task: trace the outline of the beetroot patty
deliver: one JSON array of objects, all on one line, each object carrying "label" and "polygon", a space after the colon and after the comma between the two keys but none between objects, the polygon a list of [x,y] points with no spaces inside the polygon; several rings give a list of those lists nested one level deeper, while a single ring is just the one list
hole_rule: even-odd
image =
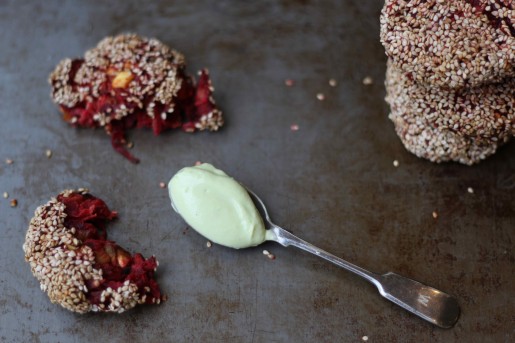
[{"label": "beetroot patty", "polygon": [[397,103],[403,103],[401,112],[410,112],[414,117],[425,121],[430,125],[442,131],[449,131],[470,140],[478,145],[487,145],[493,142],[505,141],[515,135],[515,79],[506,79],[503,83],[486,84],[479,87],[456,90],[448,90],[439,88],[423,86],[411,80],[388,60],[387,65],[387,93],[404,100],[396,99]]},{"label": "beetroot patty", "polygon": [[198,83],[186,74],[184,56],[155,39],[149,39],[132,34],[104,38],[95,48],[87,51],[83,59],[65,59],[60,62],[50,76],[49,81],[52,87],[52,98],[62,111],[64,120],[77,127],[103,127],[110,136],[113,148],[134,163],[139,161],[126,150],[126,130],[136,127],[150,127],[156,135],[167,129],[181,128],[187,132],[206,129],[215,131],[223,125],[222,113],[218,110],[212,96],[213,90],[207,69],[200,71]]},{"label": "beetroot patty", "polygon": [[513,0],[460,0],[450,1],[428,0],[386,0],[381,15],[381,41],[385,48],[386,53],[397,67],[418,83],[453,89],[478,86],[485,83],[498,82],[507,77],[515,77],[515,5]]},{"label": "beetroot patty", "polygon": [[[407,150],[418,156],[434,162],[456,161],[464,164],[471,165],[478,162],[495,153],[498,147],[508,141],[512,135],[506,132],[502,135],[486,138],[476,137],[467,137],[446,126],[432,122],[432,116],[436,113],[438,118],[451,120],[446,116],[459,109],[461,104],[467,105],[464,109],[457,111],[458,115],[463,112],[463,119],[466,120],[467,109],[475,115],[478,122],[488,122],[487,118],[490,113],[495,112],[497,104],[494,97],[488,90],[479,90],[457,94],[452,94],[440,89],[429,89],[425,91],[417,86],[406,84],[406,78],[392,63],[388,62],[385,85],[387,93],[386,100],[389,104],[391,111],[388,117],[393,121],[397,133]],[[485,106],[479,109],[475,106]],[[481,97],[480,101],[475,97]],[[474,129],[480,130],[479,126]]]},{"label": "beetroot patty", "polygon": [[64,191],[44,205],[38,207],[30,223],[23,248],[26,261],[30,263],[32,272],[41,284],[41,289],[47,293],[51,301],[75,312],[84,313],[90,311],[115,312],[121,313],[139,304],[158,304],[164,299],[154,278],[154,274],[158,264],[154,256],[146,259],[139,253],[132,255],[112,241],[106,239],[106,224],[117,216],[116,212],[110,211],[104,202],[88,193],[85,189]]}]

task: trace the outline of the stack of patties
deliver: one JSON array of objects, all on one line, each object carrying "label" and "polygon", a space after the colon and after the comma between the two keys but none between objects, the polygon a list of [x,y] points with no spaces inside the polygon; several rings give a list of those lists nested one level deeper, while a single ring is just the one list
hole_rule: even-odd
[{"label": "stack of patties", "polygon": [[473,164],[494,153],[498,147],[508,141],[515,132],[515,0],[459,0],[455,1],[425,0],[406,1],[398,0],[386,0],[381,17],[381,40],[389,58],[386,77],[387,100],[391,108],[390,119],[394,122],[397,133],[407,149],[418,156],[435,162],[456,161],[466,164]]}]

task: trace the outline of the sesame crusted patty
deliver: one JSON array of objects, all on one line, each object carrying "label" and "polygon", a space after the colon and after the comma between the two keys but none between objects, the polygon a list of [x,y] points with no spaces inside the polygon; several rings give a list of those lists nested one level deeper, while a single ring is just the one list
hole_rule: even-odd
[{"label": "sesame crusted patty", "polygon": [[487,84],[480,87],[450,90],[420,85],[411,80],[388,60],[387,67],[387,82],[388,92],[404,99],[402,111],[411,113],[419,117],[423,117],[430,125],[441,130],[449,131],[469,139],[479,144],[501,141],[515,135],[515,78],[508,79],[501,83]]},{"label": "sesame crusted patty", "polygon": [[136,127],[150,127],[156,135],[167,129],[180,128],[187,132],[206,130],[217,131],[223,124],[222,112],[216,107],[212,94],[213,90],[207,69],[200,71],[197,85],[185,72],[185,60],[183,55],[155,39],[149,39],[133,34],[125,34],[112,37],[108,37],[99,42],[97,46],[87,51],[82,59],[64,59],[59,63],[49,77],[52,90],[51,96],[62,112],[64,120],[74,126],[83,127],[103,127],[110,136],[113,148],[133,162],[139,161],[126,150],[126,130]]},{"label": "sesame crusted patty", "polygon": [[484,83],[498,82],[507,77],[515,77],[515,5],[513,0],[460,0],[452,1],[430,0],[386,0],[381,15],[381,41],[385,48],[387,54],[399,68],[418,83],[453,89],[477,86]]},{"label": "sesame crusted patty", "polygon": [[[426,118],[423,114],[432,103],[427,104],[423,101],[414,101],[406,90],[402,74],[394,70],[389,63],[386,78],[386,87],[387,93],[386,100],[389,104],[391,111],[389,118],[393,121],[397,133],[407,150],[418,156],[434,162],[454,161],[469,165],[479,162],[495,152],[498,146],[509,140],[509,135],[497,141],[491,140],[477,140],[465,137],[445,128],[437,127]],[[441,102],[437,105],[445,107]]]},{"label": "sesame crusted patty", "polygon": [[140,253],[132,255],[113,242],[106,239],[105,224],[117,216],[116,212],[110,211],[104,202],[88,193],[84,188],[77,190],[66,190],[45,204],[37,208],[29,226],[23,246],[26,261],[30,264],[32,273],[40,282],[41,289],[48,294],[51,302],[59,304],[69,310],[80,313],[85,313],[90,311],[115,312],[121,313],[139,304],[159,303],[164,299],[154,278],[154,273],[158,264],[154,256],[146,260]]}]

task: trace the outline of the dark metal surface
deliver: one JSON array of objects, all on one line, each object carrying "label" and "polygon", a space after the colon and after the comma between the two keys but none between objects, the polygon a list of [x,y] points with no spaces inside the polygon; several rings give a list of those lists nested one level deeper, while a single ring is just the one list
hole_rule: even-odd
[{"label": "dark metal surface", "polygon": [[[381,1],[182,1],[160,2],[118,1],[31,2],[3,1],[0,5],[0,163],[0,192],[8,192],[10,199],[0,199],[0,340],[7,342],[188,342],[358,342],[368,335],[370,342],[508,342],[514,340],[514,268],[513,239],[515,223],[515,145],[509,145],[476,167],[453,164],[434,165],[406,153],[387,118],[383,84],[386,60],[377,36]],[[156,37],[186,54],[190,73],[205,65],[211,69],[218,102],[226,114],[227,125],[221,132],[193,134],[171,132],[155,138],[149,131],[133,131],[134,152],[143,162],[135,166],[113,152],[103,131],[75,130],[64,124],[50,98],[46,77],[61,58],[81,55],[105,36],[128,31]],[[140,307],[121,315],[76,315],[50,303],[24,261],[21,247],[27,226],[35,208],[65,188],[86,186],[121,214],[109,235],[131,250],[159,258],[158,280],[169,301],[159,306]],[[373,286],[349,273],[305,253],[270,243],[258,248],[236,251],[216,246],[206,248],[206,240],[190,230],[170,208],[166,192],[158,186],[180,168],[198,161],[209,161],[247,184],[262,196],[277,223],[322,248],[376,272],[395,271],[458,296],[463,313],[455,329],[437,329],[378,296]],[[360,80],[370,75],[376,82],[365,87]],[[277,256],[273,261],[262,255],[263,248]],[[284,87],[286,77],[296,80],[292,88]],[[338,79],[338,87],[329,87],[328,78]],[[11,208],[8,200],[16,198],[19,206]],[[325,93],[325,101],[315,99],[318,92]],[[289,131],[292,123],[300,125],[297,132]],[[45,149],[53,150],[52,158],[45,157]],[[3,162],[7,157],[15,160],[11,166]],[[401,163],[397,169],[391,165],[395,158]]]}]

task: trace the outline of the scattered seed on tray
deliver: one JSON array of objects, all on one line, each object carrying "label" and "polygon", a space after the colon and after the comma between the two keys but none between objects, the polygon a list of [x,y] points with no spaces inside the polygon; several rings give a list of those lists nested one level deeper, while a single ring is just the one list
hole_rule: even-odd
[{"label": "scattered seed on tray", "polygon": [[159,184],[160,188],[165,188],[166,186],[167,185],[163,182],[160,182]]},{"label": "scattered seed on tray", "polygon": [[212,247],[212,243],[209,241],[207,241],[206,245],[209,249],[210,248]]},{"label": "scattered seed on tray", "polygon": [[268,250],[263,250],[263,255],[264,255],[270,259],[272,260],[275,259],[275,255],[271,254]]},{"label": "scattered seed on tray", "polygon": [[3,196],[6,200],[9,196],[10,195],[6,192],[5,193],[4,191]]},{"label": "scattered seed on tray", "polygon": [[363,342],[364,341],[368,341],[368,335],[367,337],[366,335],[362,337]]},{"label": "scattered seed on tray", "polygon": [[438,213],[435,211],[433,211],[432,214],[433,218],[436,219],[438,218]]},{"label": "scattered seed on tray", "polygon": [[132,149],[134,147],[134,143],[131,141],[127,143],[127,148]]},{"label": "scattered seed on tray", "polygon": [[294,85],[294,80],[290,79],[286,79],[284,82],[287,87],[290,87]]},{"label": "scattered seed on tray", "polygon": [[468,193],[473,194],[474,193],[474,189],[472,187],[468,187],[467,189]]},{"label": "scattered seed on tray", "polygon": [[5,161],[6,164],[10,165],[14,163],[15,162],[11,159],[7,158]]},{"label": "scattered seed on tray", "polygon": [[318,93],[316,96],[319,101],[321,101],[325,100],[325,97],[323,93]]},{"label": "scattered seed on tray", "polygon": [[363,85],[372,85],[373,83],[373,79],[369,76],[365,77],[362,81]]},{"label": "scattered seed on tray", "polygon": [[198,166],[202,164],[202,162],[200,161],[196,161],[195,164],[195,166]]},{"label": "scattered seed on tray", "polygon": [[394,160],[393,162],[393,166],[396,167],[400,166],[399,165],[399,164],[398,160]]},{"label": "scattered seed on tray", "polygon": [[49,149],[48,148],[45,152],[45,154],[47,158],[51,158],[52,156],[52,151]]},{"label": "scattered seed on tray", "polygon": [[10,206],[12,207],[16,207],[18,204],[18,203],[17,199],[12,199],[10,202]]},{"label": "scattered seed on tray", "polygon": [[336,87],[337,85],[337,81],[334,79],[330,79],[329,81],[329,85],[332,87]]},{"label": "scattered seed on tray", "polygon": [[299,126],[296,124],[292,124],[290,127],[291,131],[297,131],[299,130]]}]

